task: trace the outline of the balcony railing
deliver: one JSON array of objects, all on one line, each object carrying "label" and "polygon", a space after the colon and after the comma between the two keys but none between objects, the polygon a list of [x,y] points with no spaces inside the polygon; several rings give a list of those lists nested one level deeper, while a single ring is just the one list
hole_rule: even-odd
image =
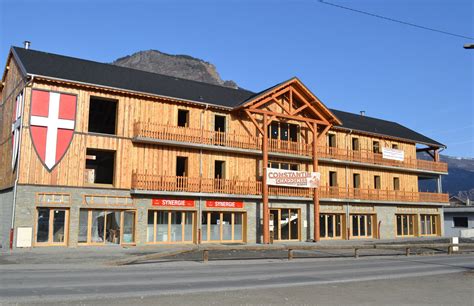
[{"label": "balcony railing", "polygon": [[[134,126],[134,136],[147,138],[208,145],[223,146],[241,149],[257,150],[261,150],[262,146],[262,137],[253,136],[241,134],[220,132],[152,123],[148,122],[137,122]],[[339,148],[323,146],[317,147],[317,153],[320,158],[324,158],[389,166],[431,171],[442,172],[448,172],[447,163],[416,159],[417,158],[407,158],[403,161],[399,161],[384,159],[381,153],[376,153],[366,150],[351,150]],[[299,155],[312,157],[312,144],[274,139],[269,139],[269,144],[268,148],[270,152]]]},{"label": "balcony railing", "polygon": [[[255,180],[234,180],[188,177],[165,176],[159,175],[138,173],[134,172],[132,178],[132,188],[138,190],[161,191],[180,192],[203,193],[228,194],[243,195],[262,195],[262,182]],[[322,186],[318,190],[320,198],[329,198],[349,200],[360,200],[402,202],[423,202],[448,203],[448,194],[421,192],[350,188]],[[269,186],[269,195],[274,196],[298,197],[313,198],[313,189],[287,187]]]}]

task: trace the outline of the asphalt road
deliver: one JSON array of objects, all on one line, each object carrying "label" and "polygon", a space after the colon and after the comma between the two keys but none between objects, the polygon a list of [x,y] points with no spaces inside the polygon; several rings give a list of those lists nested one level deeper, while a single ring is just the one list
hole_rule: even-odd
[{"label": "asphalt road", "polygon": [[[71,266],[38,264],[32,265],[0,265],[0,303],[43,303],[50,304],[54,302],[105,304],[130,302],[136,304],[153,304],[159,301],[165,304],[181,303],[206,304],[246,304],[278,303],[271,300],[265,301],[265,297],[270,298],[286,292],[284,300],[278,300],[284,304],[296,304],[299,297],[301,303],[315,303],[333,304],[337,300],[320,300],[321,295],[317,293],[320,286],[337,286],[339,290],[370,282],[379,287],[385,282],[390,283],[372,292],[384,297],[383,290],[393,292],[390,282],[413,283],[411,289],[423,284],[413,280],[423,278],[425,286],[433,281],[444,279],[450,275],[463,275],[453,279],[470,288],[474,288],[474,254],[448,256],[444,255],[431,256],[393,257],[371,257],[355,259],[297,259],[292,261],[280,260],[217,261],[207,263],[195,262],[167,262],[115,267],[116,266],[86,265]],[[474,304],[472,289],[458,292],[448,301],[469,305]],[[454,281],[442,286],[447,291],[441,295],[447,297],[460,288]],[[190,300],[197,297],[214,298],[208,302],[204,299]],[[238,293],[249,298],[241,300]],[[353,300],[368,304],[372,301]],[[419,304],[426,302],[427,295]],[[400,295],[400,304],[405,296]],[[298,296],[297,291],[305,292]],[[345,302],[352,305],[351,299]],[[295,299],[292,303],[292,291]],[[441,294],[435,290],[433,294]]]}]

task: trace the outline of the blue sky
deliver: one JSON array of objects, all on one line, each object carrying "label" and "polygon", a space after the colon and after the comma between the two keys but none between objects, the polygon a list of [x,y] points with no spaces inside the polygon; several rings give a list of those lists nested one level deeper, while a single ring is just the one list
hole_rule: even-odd
[{"label": "blue sky", "polygon": [[[314,1],[298,0],[293,1],[263,0],[217,1],[42,1],[0,0],[0,58],[3,66],[11,45],[21,45],[24,40],[30,40],[34,49],[105,62],[142,50],[154,49],[173,54],[188,54],[214,63],[223,79],[232,79],[245,88],[258,91],[297,75],[328,107],[354,112],[365,110],[367,115],[395,121],[446,144],[449,148],[443,153],[454,156],[474,157],[474,50],[462,49],[463,44],[474,41],[410,27],[340,9]],[[326,1],[474,38],[474,2],[469,0],[328,0]]]}]

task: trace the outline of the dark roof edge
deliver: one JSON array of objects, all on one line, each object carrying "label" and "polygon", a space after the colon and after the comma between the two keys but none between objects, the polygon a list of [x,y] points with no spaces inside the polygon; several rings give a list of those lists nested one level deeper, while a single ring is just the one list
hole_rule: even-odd
[{"label": "dark roof edge", "polygon": [[167,99],[176,100],[192,103],[204,106],[211,106],[220,109],[231,110],[234,108],[230,107],[211,103],[207,103],[199,101],[192,100],[161,95],[145,92],[115,87],[78,81],[59,78],[41,75],[28,73],[29,76],[36,77],[44,79],[48,79],[56,81],[75,83],[87,86],[92,86],[106,89],[132,93],[142,95],[153,97],[159,97]]},{"label": "dark roof edge", "polygon": [[[345,127],[339,126],[334,125],[333,128],[351,131],[357,131],[355,132],[371,135],[380,135],[395,139],[401,140],[406,142],[423,144],[426,145],[434,147],[442,148],[446,149],[447,147],[446,145],[442,144],[436,144],[418,141],[412,139],[408,139],[394,136],[381,133],[374,133],[357,129],[353,129]],[[378,118],[373,118],[376,119]]]}]

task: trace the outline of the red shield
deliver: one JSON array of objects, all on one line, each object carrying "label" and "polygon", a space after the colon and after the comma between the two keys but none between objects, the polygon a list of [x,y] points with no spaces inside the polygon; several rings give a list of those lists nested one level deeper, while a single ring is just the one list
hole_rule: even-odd
[{"label": "red shield", "polygon": [[38,156],[46,168],[50,171],[59,163],[67,151],[74,135],[76,111],[77,99],[76,95],[55,92],[51,92],[33,89],[32,92],[30,118],[30,129],[33,145]]}]

